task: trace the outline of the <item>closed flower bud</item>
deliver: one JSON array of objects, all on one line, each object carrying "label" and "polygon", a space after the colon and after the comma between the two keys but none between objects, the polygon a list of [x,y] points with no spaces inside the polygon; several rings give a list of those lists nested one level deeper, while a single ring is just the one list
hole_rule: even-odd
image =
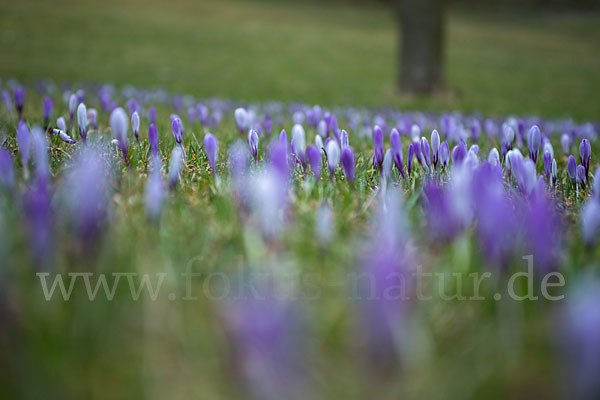
[{"label": "closed flower bud", "polygon": [[86,143],[87,139],[87,123],[88,125],[87,116],[87,111],[86,107],[84,103],[80,103],[78,106],[77,111],[77,118],[78,126],[80,137],[81,137],[84,144]]},{"label": "closed flower bud", "polygon": [[211,169],[215,178],[216,178],[217,174],[216,164],[218,159],[218,142],[215,136],[209,133],[204,136],[203,143],[205,152]]},{"label": "closed flower bud", "polygon": [[250,129],[248,133],[248,142],[250,150],[251,155],[255,162],[259,161],[258,160],[258,146],[259,140],[257,132],[253,129]]},{"label": "closed flower bud", "polygon": [[320,149],[313,145],[309,145],[306,149],[306,155],[307,161],[314,175],[316,180],[319,181],[320,179],[322,164],[322,153]]},{"label": "closed flower bud", "polygon": [[140,119],[139,115],[137,111],[134,111],[131,117],[131,119],[132,129],[137,142],[139,143],[139,135],[140,123]]},{"label": "closed flower bud", "polygon": [[346,177],[348,181],[353,182],[355,178],[354,173],[355,166],[354,153],[352,146],[347,146],[342,149],[341,154],[341,160],[342,168]]},{"label": "closed flower bud", "polygon": [[331,179],[333,179],[334,174],[337,167],[340,161],[340,150],[338,145],[335,140],[330,140],[326,146],[326,150],[328,167],[330,171]]}]

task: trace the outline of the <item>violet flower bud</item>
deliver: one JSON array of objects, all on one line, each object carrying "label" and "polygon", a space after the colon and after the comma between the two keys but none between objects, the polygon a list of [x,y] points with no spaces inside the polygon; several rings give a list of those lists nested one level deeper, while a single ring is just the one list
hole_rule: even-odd
[{"label": "violet flower bud", "polygon": [[309,145],[306,149],[306,157],[312,171],[315,176],[316,181],[320,180],[321,171],[322,167],[322,154],[320,149],[313,145]]},{"label": "violet flower bud", "polygon": [[250,152],[256,164],[258,161],[258,146],[259,140],[257,132],[253,129],[250,129],[248,133],[248,141],[250,149]]},{"label": "violet flower bud", "polygon": [[57,135],[59,136],[60,140],[62,140],[64,142],[71,144],[75,144],[78,142],[77,141],[71,138],[68,134],[63,131],[59,129],[53,129],[52,132]]},{"label": "violet flower bud", "polygon": [[305,158],[306,144],[305,133],[304,128],[299,124],[295,124],[292,129],[292,139],[291,144],[292,152],[300,163],[304,171],[305,169],[306,162]]},{"label": "violet flower bud", "polygon": [[203,143],[205,152],[211,169],[213,173],[214,178],[218,177],[217,176],[217,172],[216,165],[218,157],[218,142],[215,136],[209,133],[204,136]]},{"label": "violet flower bud", "polygon": [[151,150],[151,151],[154,156],[158,155],[158,134],[157,129],[155,124],[151,122],[149,128],[148,133],[148,137]]},{"label": "violet flower bud", "polygon": [[537,125],[533,125],[529,130],[527,135],[527,139],[529,154],[529,158],[533,160],[534,163],[536,163],[538,155],[541,145],[541,133]]},{"label": "violet flower bud", "polygon": [[552,169],[552,160],[553,160],[552,156],[550,152],[546,151],[544,154],[543,159],[545,178],[547,183],[550,184],[550,180]]},{"label": "violet flower bud", "polygon": [[493,166],[500,165],[500,159],[498,151],[494,146],[490,151],[488,157],[488,162]]},{"label": "violet flower bud", "polygon": [[44,123],[46,127],[49,125],[50,118],[52,111],[53,106],[52,99],[48,96],[44,98],[42,106],[43,110],[43,115]]},{"label": "violet flower bud", "polygon": [[74,123],[74,119],[76,110],[78,105],[78,99],[76,94],[71,94],[68,105],[69,109],[70,123],[70,127],[72,127]]},{"label": "violet flower bud", "polygon": [[327,135],[328,130],[326,122],[323,120],[322,120],[318,123],[317,128],[317,132],[320,137],[325,138]]},{"label": "violet flower bud", "polygon": [[566,133],[563,133],[561,136],[561,140],[560,138],[562,148],[565,155],[567,155],[570,153],[571,139],[570,135]]},{"label": "violet flower bud", "polygon": [[448,143],[445,141],[441,143],[439,152],[440,164],[443,168],[447,168],[450,158],[450,153]]},{"label": "violet flower bud", "polygon": [[588,180],[589,173],[591,154],[591,147],[590,143],[588,139],[583,139],[580,144],[579,148],[581,164],[585,167],[585,171],[586,183]]},{"label": "violet flower bud", "polygon": [[243,108],[237,108],[234,112],[234,116],[235,122],[240,132],[241,133],[242,133],[249,128],[249,119],[248,112]]},{"label": "violet flower bud", "polygon": [[67,131],[66,122],[64,118],[63,117],[59,117],[57,120],[57,125],[58,129],[66,133]]},{"label": "violet flower bud", "polygon": [[576,173],[577,182],[578,182],[580,188],[585,191],[586,187],[586,180],[585,167],[581,164],[577,166]]},{"label": "violet flower bud", "polygon": [[178,179],[179,179],[179,175],[181,170],[183,158],[183,152],[181,147],[175,146],[171,153],[169,165],[168,176],[168,180],[170,189],[173,190],[176,188]]},{"label": "violet flower bud", "polygon": [[177,117],[173,117],[172,120],[172,132],[176,141],[177,144],[181,146],[182,144],[182,127],[181,120]]},{"label": "violet flower bud", "polygon": [[373,167],[378,169],[381,175],[382,173],[382,167],[384,155],[383,142],[383,134],[381,129],[377,124],[373,128],[373,132],[372,134],[374,150],[373,161]]},{"label": "violet flower bud", "polygon": [[16,139],[19,151],[22,166],[25,167],[27,166],[29,160],[30,148],[30,133],[28,128],[25,122],[20,120],[17,128]]},{"label": "violet flower bud", "polygon": [[23,109],[24,105],[25,95],[24,89],[20,87],[15,90],[14,95],[14,100],[15,106],[17,109],[20,120],[22,117]]},{"label": "violet flower bud", "polygon": [[116,107],[112,112],[109,119],[109,123],[113,135],[118,144],[118,146],[122,153],[124,159],[127,166],[129,166],[128,151],[128,140],[127,136],[128,124],[128,118],[126,112],[120,107]]},{"label": "violet flower bud", "polygon": [[458,142],[460,143],[454,147],[452,151],[452,160],[454,166],[459,165],[463,162],[467,155],[467,149],[466,144],[462,139]]},{"label": "violet flower bud", "polygon": [[340,137],[341,143],[341,147],[342,151],[345,147],[349,146],[349,140],[347,132],[343,129],[342,128]]},{"label": "violet flower bud", "polygon": [[87,138],[87,123],[88,125],[87,116],[87,111],[86,107],[84,103],[80,103],[78,106],[77,111],[77,118],[78,126],[80,137],[81,137],[84,144],[86,144]]},{"label": "violet flower bud", "polygon": [[340,150],[339,146],[335,140],[331,140],[326,144],[326,149],[327,161],[331,179],[333,180],[334,175],[337,167],[340,161]]},{"label": "violet flower bud", "polygon": [[156,109],[154,106],[151,106],[148,110],[148,118],[150,123],[156,125],[157,116]]},{"label": "violet flower bud", "polygon": [[8,114],[12,115],[14,111],[13,105],[10,94],[9,92],[5,90],[6,91],[2,91],[2,95],[6,110],[7,110]]},{"label": "violet flower bud", "polygon": [[406,179],[406,175],[405,175],[403,162],[402,149],[401,139],[398,130],[395,128],[393,128],[390,135],[391,148],[393,160],[396,168],[401,175],[403,179]]},{"label": "violet flower bud", "polygon": [[189,107],[188,108],[188,117],[190,124],[194,124],[194,123],[196,119],[196,111],[195,107],[191,106]]},{"label": "violet flower bud", "polygon": [[14,169],[11,155],[8,150],[0,147],[0,185],[10,190],[14,189]]},{"label": "violet flower bud", "polygon": [[423,157],[424,164],[426,165],[429,170],[432,170],[431,165],[431,153],[429,144],[426,138],[422,136],[420,148],[421,148],[421,153]]},{"label": "violet flower bud", "polygon": [[89,108],[88,111],[88,125],[94,127],[92,128],[97,129],[97,110],[93,108]]},{"label": "violet flower bud", "polygon": [[349,182],[353,182],[355,178],[355,174],[354,172],[355,168],[354,151],[352,147],[348,145],[342,149],[341,154],[341,160],[342,168],[346,177]]},{"label": "violet flower bud", "polygon": [[555,187],[556,187],[557,179],[557,164],[556,159],[553,159],[552,162],[551,172],[552,180],[552,186]]},{"label": "violet flower bud", "polygon": [[577,182],[576,183],[577,176],[577,164],[575,159],[574,156],[570,155],[568,161],[567,166],[567,170],[572,183],[576,190]]},{"label": "violet flower bud", "polygon": [[439,161],[440,136],[439,135],[438,130],[434,129],[431,134],[431,140],[432,162],[435,170],[437,168]]},{"label": "violet flower bud", "polygon": [[137,142],[139,143],[139,135],[140,123],[140,119],[139,115],[137,111],[134,111],[131,117],[131,119],[132,129]]},{"label": "violet flower bud", "polygon": [[407,151],[407,161],[406,159],[407,165],[407,170],[408,176],[410,179],[412,167],[414,155],[414,149],[413,144],[409,144]]},{"label": "violet flower bud", "polygon": [[600,201],[600,167],[598,167],[594,176],[593,187],[593,192],[594,198],[598,201]]},{"label": "violet flower bud", "polygon": [[320,135],[315,135],[315,145],[320,152],[323,151],[324,147],[323,141]]},{"label": "violet flower bud", "polygon": [[283,128],[282,130],[279,137],[279,143],[286,149],[286,153],[288,150],[287,134],[286,132]]}]

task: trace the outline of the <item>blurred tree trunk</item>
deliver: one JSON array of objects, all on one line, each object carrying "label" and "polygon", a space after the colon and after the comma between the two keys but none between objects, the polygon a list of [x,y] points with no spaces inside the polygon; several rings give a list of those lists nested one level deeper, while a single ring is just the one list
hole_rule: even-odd
[{"label": "blurred tree trunk", "polygon": [[400,46],[399,57],[400,57],[399,86],[401,91],[422,94],[429,94],[442,88],[444,83],[443,62],[444,30],[444,0],[398,0]]}]

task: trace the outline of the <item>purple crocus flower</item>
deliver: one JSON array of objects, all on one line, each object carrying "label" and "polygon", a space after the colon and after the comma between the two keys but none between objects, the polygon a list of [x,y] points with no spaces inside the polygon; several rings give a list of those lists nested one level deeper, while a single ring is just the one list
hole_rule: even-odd
[{"label": "purple crocus flower", "polygon": [[319,181],[320,179],[322,164],[322,154],[320,149],[313,145],[309,145],[306,149],[306,157],[312,171],[315,176],[316,181]]},{"label": "purple crocus flower", "polygon": [[58,129],[53,129],[52,132],[53,133],[57,135],[58,135],[60,140],[66,143],[72,144],[76,144],[78,142],[77,141],[73,139],[67,134],[62,130]]},{"label": "purple crocus flower", "polygon": [[10,94],[9,92],[5,90],[6,91],[2,91],[2,95],[5,107],[8,113],[8,114],[12,115],[14,111],[14,110]]},{"label": "purple crocus flower", "polygon": [[257,132],[254,129],[250,129],[248,133],[248,142],[250,150],[250,152],[256,164],[258,161],[258,148],[259,140]]},{"label": "purple crocus flower", "polygon": [[541,145],[541,133],[537,125],[533,125],[529,130],[527,135],[527,139],[529,154],[529,158],[533,160],[534,163],[536,163],[538,155]]},{"label": "purple crocus flower", "polygon": [[77,112],[77,118],[79,133],[82,140],[84,144],[86,144],[87,138],[87,128],[88,122],[87,118],[88,114],[85,104],[83,102],[78,105]]},{"label": "purple crocus flower", "polygon": [[188,106],[188,119],[190,123],[191,124],[193,124],[195,122],[196,118],[196,110],[194,106],[190,106],[189,108]]},{"label": "purple crocus flower", "polygon": [[292,129],[292,134],[291,149],[296,158],[301,165],[304,171],[306,170],[306,162],[305,157],[306,145],[305,132],[303,126],[299,124],[295,124]]},{"label": "purple crocus flower", "polygon": [[447,168],[450,158],[450,153],[448,143],[445,141],[441,143],[439,153],[439,158],[440,164],[443,168]]},{"label": "purple crocus flower", "polygon": [[349,140],[347,132],[343,129],[342,128],[340,138],[341,144],[340,144],[342,151],[345,147],[349,146]]},{"label": "purple crocus flower", "polygon": [[457,209],[457,203],[450,190],[435,183],[427,183],[423,189],[426,200],[427,219],[430,233],[439,239],[447,241],[451,240],[462,231],[465,227],[464,221]]},{"label": "purple crocus flower", "polygon": [[154,106],[151,106],[148,110],[148,118],[150,123],[156,125],[157,116],[156,109]]},{"label": "purple crocus flower", "polygon": [[14,95],[14,100],[15,106],[17,109],[19,118],[21,119],[22,118],[24,103],[25,97],[25,93],[23,88],[20,87],[15,90]]},{"label": "purple crocus flower", "polygon": [[50,262],[52,247],[52,222],[51,199],[48,186],[48,182],[43,178],[39,179],[37,177],[32,186],[27,189],[24,195],[23,201],[28,235],[31,245],[33,255],[39,268],[42,267],[47,268]]},{"label": "purple crocus flower", "polygon": [[423,157],[424,157],[421,151],[421,144],[420,139],[416,138],[414,139],[413,140],[413,148],[414,156],[418,163],[422,166],[424,165],[424,161]]},{"label": "purple crocus flower", "polygon": [[42,106],[44,123],[46,130],[49,124],[51,113],[52,113],[53,103],[51,98],[47,96],[47,97],[44,98]]},{"label": "purple crocus flower", "polygon": [[547,151],[544,154],[543,160],[545,177],[547,183],[550,184],[550,180],[552,171],[552,163],[553,159],[551,153]]},{"label": "purple crocus flower", "polygon": [[120,107],[116,107],[112,112],[109,119],[109,122],[111,129],[113,135],[118,144],[118,146],[121,151],[126,164],[129,168],[128,147],[128,140],[127,136],[128,124],[128,118],[126,112]]},{"label": "purple crocus flower", "polygon": [[171,153],[169,165],[168,176],[168,180],[170,189],[173,190],[176,188],[178,179],[179,179],[179,175],[181,170],[183,158],[183,151],[181,147],[175,146]]},{"label": "purple crocus flower", "polygon": [[393,128],[390,135],[391,148],[393,160],[397,170],[398,170],[401,175],[403,179],[407,179],[404,170],[402,151],[402,147],[400,135],[397,129]]},{"label": "purple crocus flower", "polygon": [[285,130],[283,128],[282,130],[279,137],[279,143],[283,145],[287,152],[288,147],[287,134]]},{"label": "purple crocus flower", "polygon": [[249,119],[248,112],[243,108],[237,108],[234,112],[234,116],[235,122],[241,134],[249,128]]},{"label": "purple crocus flower", "polygon": [[551,172],[552,180],[552,185],[555,189],[557,182],[557,164],[556,159],[553,159],[552,162]]},{"label": "purple crocus flower", "polygon": [[576,182],[577,176],[577,164],[576,160],[574,156],[570,155],[568,161],[567,166],[567,170],[572,183],[573,184],[575,189],[576,189],[577,185],[577,180]]},{"label": "purple crocus flower", "polygon": [[591,156],[591,147],[590,143],[588,139],[583,139],[580,144],[579,148],[581,164],[584,166],[585,170],[585,174],[586,182],[588,181],[590,164]]},{"label": "purple crocus flower", "polygon": [[0,147],[0,186],[6,187],[10,190],[12,190],[14,186],[14,169],[11,155],[8,150]]},{"label": "purple crocus flower", "polygon": [[459,143],[453,148],[452,153],[452,163],[456,166],[462,164],[467,155],[467,147],[465,142],[461,139],[460,139]]},{"label": "purple crocus flower", "polygon": [[182,133],[183,129],[182,126],[181,121],[178,116],[177,118],[176,116],[172,118],[172,132],[176,141],[177,144],[181,146],[182,144]]},{"label": "purple crocus flower", "polygon": [[407,161],[406,159],[407,165],[407,170],[408,176],[410,179],[412,167],[414,155],[414,149],[413,144],[409,144],[407,151]]},{"label": "purple crocus flower", "polygon": [[88,111],[88,122],[89,126],[91,126],[95,129],[97,129],[97,110],[93,108],[89,108]]},{"label": "purple crocus flower", "polygon": [[339,146],[335,140],[329,140],[326,146],[326,152],[328,167],[330,172],[330,176],[331,180],[333,180],[336,169],[340,161],[340,150]]},{"label": "purple crocus flower", "polygon": [[439,161],[440,139],[439,132],[435,129],[434,129],[431,134],[431,145],[432,157],[431,157],[434,169],[438,169],[437,168]]},{"label": "purple crocus flower", "polygon": [[218,157],[218,142],[215,136],[209,133],[204,136],[203,143],[205,152],[214,177],[216,180],[217,174],[216,164]]},{"label": "purple crocus flower", "polygon": [[25,167],[27,166],[29,160],[30,148],[30,133],[28,128],[25,122],[21,120],[19,123],[17,128],[16,139],[18,145],[21,162],[22,166]]},{"label": "purple crocus flower", "polygon": [[158,156],[158,134],[156,126],[154,123],[150,123],[149,129],[148,132],[148,137],[151,150],[152,154],[156,156],[157,154]]},{"label": "purple crocus flower", "polygon": [[588,246],[592,246],[600,235],[600,202],[597,195],[595,193],[595,198],[590,199],[583,208],[580,216],[582,232],[584,243]]},{"label": "purple crocus flower", "polygon": [[274,171],[278,173],[282,181],[286,181],[289,175],[290,170],[290,166],[288,160],[287,145],[280,142],[275,142],[270,146],[269,153],[269,164],[273,169]]},{"label": "purple crocus flower", "polygon": [[346,177],[349,182],[353,182],[355,178],[355,174],[354,172],[355,168],[354,151],[351,146],[347,146],[342,149],[341,154],[341,160],[342,168]]},{"label": "purple crocus flower", "polygon": [[139,105],[136,99],[132,98],[127,101],[126,106],[128,113],[131,114],[134,112],[138,111],[139,107]]},{"label": "purple crocus flower", "polygon": [[576,173],[576,179],[578,184],[581,189],[585,191],[586,187],[586,174],[585,167],[581,164],[577,166]]},{"label": "purple crocus flower", "polygon": [[424,163],[427,167],[428,169],[432,171],[431,164],[431,153],[429,144],[426,138],[424,136],[421,140],[421,143],[420,148]]},{"label": "purple crocus flower", "polygon": [[132,129],[137,142],[139,143],[139,135],[140,123],[140,119],[139,115],[137,111],[134,111],[131,117],[131,119]]},{"label": "purple crocus flower", "polygon": [[79,104],[78,99],[76,94],[71,94],[68,104],[70,121],[69,126],[73,128],[74,122],[75,114],[78,104]]},{"label": "purple crocus flower", "polygon": [[381,129],[377,124],[373,128],[373,132],[372,134],[374,150],[373,157],[373,167],[378,169],[381,175],[382,171],[382,167],[384,155],[383,140],[383,134]]}]

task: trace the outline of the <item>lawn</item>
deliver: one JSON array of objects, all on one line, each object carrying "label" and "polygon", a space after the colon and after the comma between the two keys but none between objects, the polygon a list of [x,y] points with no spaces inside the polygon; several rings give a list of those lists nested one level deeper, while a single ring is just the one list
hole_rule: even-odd
[{"label": "lawn", "polygon": [[200,97],[222,97],[246,101],[261,100],[298,101],[331,105],[379,106],[386,105],[423,110],[478,112],[497,115],[524,114],[598,120],[600,80],[600,15],[526,13],[472,14],[462,11],[450,11],[448,19],[447,74],[450,93],[431,99],[416,99],[398,96],[395,91],[396,29],[392,15],[386,8],[331,3],[279,1],[157,0],[58,1],[2,0],[0,4],[0,77],[15,77],[27,82],[43,77],[64,81],[113,82],[118,85],[158,86]]}]

